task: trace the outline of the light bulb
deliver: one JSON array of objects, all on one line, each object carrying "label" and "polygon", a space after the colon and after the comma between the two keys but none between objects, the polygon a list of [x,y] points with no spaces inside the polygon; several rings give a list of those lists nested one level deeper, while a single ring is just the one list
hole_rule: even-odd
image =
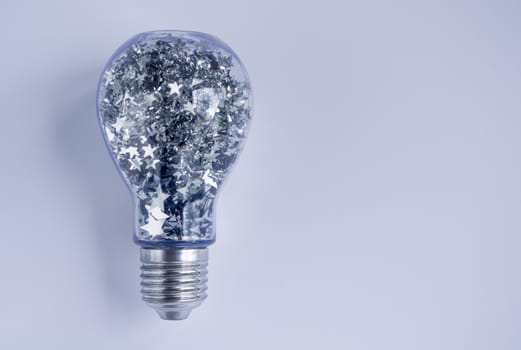
[{"label": "light bulb", "polygon": [[206,298],[207,282],[208,246],[215,241],[214,207],[218,190],[242,146],[251,116],[251,91],[246,71],[235,53],[225,44],[215,37],[203,33],[175,31],[157,31],[138,34],[121,46],[110,59],[101,76],[98,91],[98,114],[103,134],[114,161],[133,195],[136,211],[134,240],[141,248],[141,289],[144,301],[158,312],[161,318],[172,320],[184,319]]}]

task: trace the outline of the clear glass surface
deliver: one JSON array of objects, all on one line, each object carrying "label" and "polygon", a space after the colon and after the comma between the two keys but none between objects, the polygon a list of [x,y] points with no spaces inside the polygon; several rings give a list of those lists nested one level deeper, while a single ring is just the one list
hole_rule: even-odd
[{"label": "clear glass surface", "polygon": [[116,164],[133,194],[136,208],[135,241],[144,246],[208,245],[215,240],[214,210],[216,196],[221,185],[243,144],[251,114],[251,90],[246,71],[235,53],[225,44],[213,36],[194,32],[162,31],[139,34],[122,45],[110,59],[101,76],[98,92],[98,113],[103,134]]}]

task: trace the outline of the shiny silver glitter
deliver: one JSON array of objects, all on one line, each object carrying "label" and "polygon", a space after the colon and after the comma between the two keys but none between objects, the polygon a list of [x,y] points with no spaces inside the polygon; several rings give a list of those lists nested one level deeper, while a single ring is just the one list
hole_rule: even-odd
[{"label": "shiny silver glitter", "polygon": [[181,34],[173,32],[156,32],[137,36],[119,50],[110,61],[102,77],[98,97],[100,118],[107,142],[117,164],[125,176],[136,197],[137,219],[136,239],[142,243],[171,241],[192,243],[202,241],[209,242],[214,239],[213,206],[217,190],[240,150],[250,117],[250,89],[245,71],[238,60],[226,46],[214,38],[201,34]]}]

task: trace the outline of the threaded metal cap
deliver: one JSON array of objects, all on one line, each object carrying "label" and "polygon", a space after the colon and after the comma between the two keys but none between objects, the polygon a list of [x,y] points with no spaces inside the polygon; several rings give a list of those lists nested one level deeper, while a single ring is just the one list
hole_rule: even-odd
[{"label": "threaded metal cap", "polygon": [[161,318],[167,320],[182,320],[187,318],[192,310],[201,304],[207,296],[207,280],[208,248],[185,248],[167,249],[141,248],[141,290],[143,300],[158,313]]}]

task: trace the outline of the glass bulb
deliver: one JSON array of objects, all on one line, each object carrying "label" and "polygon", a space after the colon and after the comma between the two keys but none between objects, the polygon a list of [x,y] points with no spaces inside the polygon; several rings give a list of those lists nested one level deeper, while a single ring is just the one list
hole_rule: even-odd
[{"label": "glass bulb", "polygon": [[242,147],[251,115],[251,90],[246,71],[235,53],[219,39],[204,33],[173,31],[158,31],[138,34],[120,47],[110,59],[102,74],[98,89],[98,115],[106,143],[119,170],[132,193],[136,209],[135,242],[141,246],[141,283],[143,299],[165,319],[183,319],[206,298],[206,270],[208,258],[207,247],[215,241],[214,207],[218,190]]}]

